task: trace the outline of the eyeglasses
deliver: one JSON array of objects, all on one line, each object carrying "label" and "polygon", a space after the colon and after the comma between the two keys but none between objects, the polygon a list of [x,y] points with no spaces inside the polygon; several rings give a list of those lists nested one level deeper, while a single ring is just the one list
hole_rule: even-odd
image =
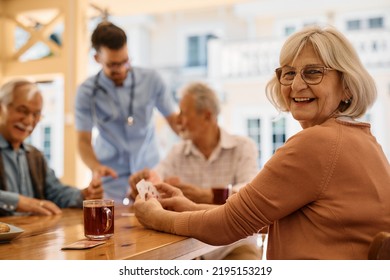
[{"label": "eyeglasses", "polygon": [[127,60],[120,62],[116,62],[104,63],[105,66],[111,70],[113,69],[117,69],[126,66],[124,67],[128,67],[129,65],[129,59],[125,59]]},{"label": "eyeglasses", "polygon": [[[320,84],[322,80],[327,71],[335,70],[335,69],[324,67],[326,66],[306,66],[301,69],[300,74],[303,79],[307,85],[315,85]],[[284,66],[275,70],[279,83],[285,86],[289,86],[292,84],[297,73],[297,71],[294,67]]]},{"label": "eyeglasses", "polygon": [[8,106],[14,109],[15,112],[20,116],[24,118],[26,118],[31,115],[32,115],[34,123],[35,122],[39,122],[43,117],[41,111],[31,112],[29,109],[22,105],[23,106],[14,107],[14,106],[11,102]]}]

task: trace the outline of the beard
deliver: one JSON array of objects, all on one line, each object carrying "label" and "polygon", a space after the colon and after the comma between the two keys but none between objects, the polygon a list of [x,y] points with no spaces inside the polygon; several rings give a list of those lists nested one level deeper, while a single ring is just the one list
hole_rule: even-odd
[{"label": "beard", "polygon": [[123,85],[123,83],[127,76],[127,71],[123,72],[116,71],[112,71],[111,73],[110,71],[110,76],[111,80],[115,83],[115,85],[119,86]]}]

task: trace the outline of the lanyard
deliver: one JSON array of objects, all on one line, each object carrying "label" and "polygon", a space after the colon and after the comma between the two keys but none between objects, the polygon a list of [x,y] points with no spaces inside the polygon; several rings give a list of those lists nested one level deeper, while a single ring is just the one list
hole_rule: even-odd
[{"label": "lanyard", "polygon": [[[130,71],[131,77],[130,97],[129,108],[129,112],[126,122],[127,120],[127,125],[131,126],[134,122],[133,111],[133,104],[135,89],[135,77],[134,70]],[[99,71],[97,75],[95,77],[94,84],[94,88],[92,94],[93,102],[92,111],[94,120],[95,119],[96,119],[98,123],[99,121],[96,111],[96,103],[95,98],[97,91],[97,90],[101,90],[104,94],[108,96],[108,94],[107,90],[98,83],[98,81],[101,71]],[[117,111],[114,102],[109,98],[110,102],[109,102],[113,113]],[[113,115],[113,116],[107,119],[101,121],[105,122],[109,120],[115,119],[118,115]]]}]

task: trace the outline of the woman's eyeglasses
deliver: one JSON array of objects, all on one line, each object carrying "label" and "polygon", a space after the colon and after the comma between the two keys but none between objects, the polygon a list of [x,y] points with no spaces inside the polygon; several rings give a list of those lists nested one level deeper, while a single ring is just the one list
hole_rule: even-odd
[{"label": "woman's eyeglasses", "polygon": [[[309,85],[315,85],[320,84],[322,80],[327,71],[335,70],[335,69],[324,67],[326,66],[305,66],[300,70],[300,74],[305,83]],[[293,67],[285,66],[275,70],[279,83],[285,86],[289,86],[292,84],[297,73],[297,70]]]}]

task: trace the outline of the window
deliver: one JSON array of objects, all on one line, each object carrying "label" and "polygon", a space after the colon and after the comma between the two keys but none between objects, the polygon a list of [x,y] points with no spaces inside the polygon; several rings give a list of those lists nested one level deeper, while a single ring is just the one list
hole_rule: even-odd
[{"label": "window", "polygon": [[217,37],[211,34],[206,34],[208,35],[195,36],[191,36],[187,38],[187,66],[192,67],[207,66],[207,44],[210,39],[212,39],[217,38]]},{"label": "window", "polygon": [[347,23],[347,30],[357,30],[361,29],[361,21],[359,20],[348,20]]},{"label": "window", "polygon": [[47,126],[43,127],[43,153],[47,160],[50,162],[51,158],[51,128],[50,126]]},{"label": "window", "polygon": [[284,35],[287,36],[288,36],[295,32],[296,29],[295,26],[286,26],[284,29]]},{"label": "window", "polygon": [[[52,56],[53,55],[57,55],[60,51],[62,43],[62,36],[64,27],[62,22],[55,26],[49,24],[42,24],[32,15],[25,14],[20,16],[24,23],[19,26],[16,26],[14,34],[14,49],[21,52],[18,56],[18,60],[22,62],[33,60],[36,60]],[[48,17],[53,16],[53,20],[58,11],[51,10],[53,11],[46,11]]]},{"label": "window", "polygon": [[373,41],[371,44],[371,47],[372,51],[375,51],[373,52],[378,51],[378,45],[377,41]]},{"label": "window", "polygon": [[375,18],[369,18],[368,21],[368,25],[370,29],[382,28],[384,27],[383,18],[384,17],[377,17]]},{"label": "window", "polygon": [[274,154],[276,150],[283,145],[286,139],[286,122],[285,118],[282,118],[278,120],[273,122],[272,125],[273,141],[272,139],[273,145],[273,152]]},{"label": "window", "polygon": [[258,151],[258,163],[260,167],[261,165],[261,120],[258,118],[254,118],[256,119],[247,119],[247,123],[248,135],[251,139],[253,139],[256,144]]}]

